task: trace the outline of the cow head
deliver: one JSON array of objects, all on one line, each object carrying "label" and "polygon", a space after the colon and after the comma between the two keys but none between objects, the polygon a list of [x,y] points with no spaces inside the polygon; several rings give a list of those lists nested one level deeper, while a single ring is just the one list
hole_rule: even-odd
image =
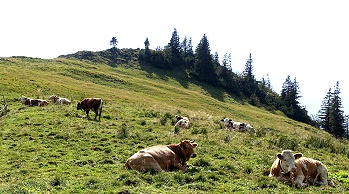
[{"label": "cow head", "polygon": [[27,98],[24,96],[22,96],[20,100],[22,103],[26,103],[25,102]]},{"label": "cow head", "polygon": [[183,117],[178,115],[175,115],[175,120],[178,121],[182,119],[183,119]]},{"label": "cow head", "polygon": [[284,174],[292,171],[296,171],[295,160],[301,157],[302,157],[302,155],[301,153],[293,154],[291,150],[285,150],[281,152],[283,153],[278,153],[277,156],[279,160],[280,167],[283,172],[282,173]]},{"label": "cow head", "polygon": [[228,126],[229,122],[233,122],[231,119],[225,118],[220,121],[223,121],[226,126],[227,124]]},{"label": "cow head", "polygon": [[81,110],[82,108],[80,101],[77,105],[77,110]]},{"label": "cow head", "polygon": [[187,140],[185,140],[180,142],[179,146],[181,150],[182,155],[185,160],[186,161],[187,161],[191,158],[195,158],[196,157],[196,153],[194,152],[194,148],[197,147],[198,144],[193,141]]}]

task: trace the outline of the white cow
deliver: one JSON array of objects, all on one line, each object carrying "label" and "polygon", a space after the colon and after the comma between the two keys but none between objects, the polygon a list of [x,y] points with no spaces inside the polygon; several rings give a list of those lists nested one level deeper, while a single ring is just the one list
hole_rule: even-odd
[{"label": "white cow", "polygon": [[52,100],[54,104],[64,105],[68,105],[71,104],[71,101],[66,98],[62,98],[55,95],[51,95],[49,98],[49,100]]},{"label": "white cow", "polygon": [[190,128],[190,122],[188,118],[186,117],[181,116],[177,115],[175,117],[175,123],[176,121],[175,127],[178,127],[176,126],[187,129],[188,128]]},{"label": "white cow", "polygon": [[224,119],[220,120],[224,122],[224,126],[231,131],[236,130],[240,132],[244,132],[246,131],[251,132],[255,132],[255,130],[250,124],[239,122],[232,121],[231,119],[226,118]]}]

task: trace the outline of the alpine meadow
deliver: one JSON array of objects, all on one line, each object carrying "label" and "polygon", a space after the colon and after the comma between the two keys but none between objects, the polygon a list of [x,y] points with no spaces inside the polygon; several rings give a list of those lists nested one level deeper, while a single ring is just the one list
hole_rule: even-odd
[{"label": "alpine meadow", "polygon": [[[111,66],[107,61],[60,57],[53,59],[44,59],[25,57],[0,58],[0,95],[6,99],[8,113],[0,117],[0,137],[2,154],[0,156],[0,193],[18,193],[22,194],[43,193],[207,193],[349,193],[349,146],[347,140],[334,138],[331,134],[307,124],[290,119],[283,112],[250,105],[244,97],[234,95],[224,89],[200,82],[187,76],[187,71],[181,68],[168,70],[140,64],[136,56],[130,55],[128,59]],[[188,161],[189,167],[187,171],[142,172],[125,169],[125,162],[132,155],[141,149],[155,145],[165,145],[179,142],[182,140],[194,140],[198,145],[195,149],[197,156]],[[336,186],[323,186],[311,185],[303,188],[279,182],[273,177],[268,177],[270,168],[276,158],[276,154],[286,149],[320,161],[327,167],[329,177]],[[100,121],[94,119],[94,111],[89,112],[92,119],[87,119],[85,112],[77,109],[76,104],[84,98],[103,98],[103,109]],[[71,105],[56,105],[49,101],[49,106],[39,107],[28,107],[21,103],[21,97],[48,99],[52,95],[62,96],[72,101]],[[233,120],[247,123],[254,127],[255,133],[232,131],[226,130],[221,120],[227,117]],[[187,116],[190,120],[191,128],[175,130],[173,120],[176,115]]]}]

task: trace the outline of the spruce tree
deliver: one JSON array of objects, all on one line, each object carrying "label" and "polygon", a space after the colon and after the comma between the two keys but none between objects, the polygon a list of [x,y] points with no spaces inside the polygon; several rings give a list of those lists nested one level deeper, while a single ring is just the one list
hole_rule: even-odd
[{"label": "spruce tree", "polygon": [[211,84],[215,85],[217,84],[216,79],[217,81],[217,77],[215,71],[213,60],[210,49],[209,42],[205,33],[204,35],[197,46],[195,52],[195,61],[192,67],[192,71],[191,72],[194,77],[199,81],[202,81]]},{"label": "spruce tree", "polygon": [[330,109],[330,113],[329,118],[331,133],[336,137],[343,137],[345,132],[344,127],[344,112],[341,110],[342,106],[342,101],[339,95],[340,95],[340,93],[339,82],[337,81],[333,94],[332,93],[333,96]]},{"label": "spruce tree", "polygon": [[146,64],[150,63],[151,55],[150,49],[149,48],[150,44],[148,39],[147,37],[144,43],[145,47],[144,56]]},{"label": "spruce tree", "polygon": [[331,88],[330,88],[323,100],[322,103],[321,108],[318,113],[318,117],[320,121],[321,127],[324,130],[328,132],[330,132],[330,127],[329,118],[331,105],[331,101],[332,97]]}]

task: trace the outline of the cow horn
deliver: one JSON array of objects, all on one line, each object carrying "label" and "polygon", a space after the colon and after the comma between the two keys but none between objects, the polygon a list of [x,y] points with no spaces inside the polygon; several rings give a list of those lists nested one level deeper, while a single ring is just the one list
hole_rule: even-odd
[{"label": "cow horn", "polygon": [[196,141],[194,140],[189,141],[192,143],[193,143]]}]

